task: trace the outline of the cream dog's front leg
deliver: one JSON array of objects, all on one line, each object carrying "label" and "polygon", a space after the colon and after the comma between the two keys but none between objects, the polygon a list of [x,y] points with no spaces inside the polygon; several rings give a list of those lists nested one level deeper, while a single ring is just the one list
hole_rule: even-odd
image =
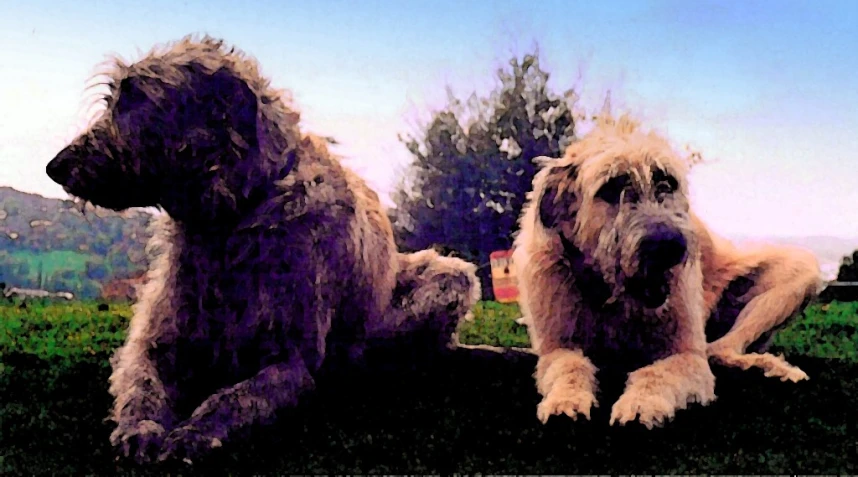
[{"label": "cream dog's front leg", "polygon": [[591,407],[599,407],[595,395],[597,389],[596,368],[592,363],[580,350],[557,349],[539,358],[535,376],[538,390],[543,398],[537,409],[537,416],[544,424],[551,415],[565,414],[575,420],[579,414],[584,415],[589,421]]},{"label": "cream dog's front leg", "polygon": [[697,402],[706,405],[715,399],[714,387],[715,379],[704,352],[681,352],[630,373],[624,392],[613,406],[610,425],[618,421],[621,425],[635,419],[639,414],[639,421],[649,429],[663,424],[665,420],[673,418],[677,409],[686,409],[688,402]]},{"label": "cream dog's front leg", "polygon": [[610,424],[618,422],[622,425],[636,418],[649,429],[674,417],[676,409],[685,409],[690,402],[698,402],[706,406],[715,399],[715,379],[707,359],[704,325],[702,292],[699,267],[692,267],[685,279],[676,281],[673,285],[674,292],[670,298],[669,308],[665,313],[666,324],[664,333],[671,333],[671,347],[669,355],[629,374],[624,392],[613,406]]}]

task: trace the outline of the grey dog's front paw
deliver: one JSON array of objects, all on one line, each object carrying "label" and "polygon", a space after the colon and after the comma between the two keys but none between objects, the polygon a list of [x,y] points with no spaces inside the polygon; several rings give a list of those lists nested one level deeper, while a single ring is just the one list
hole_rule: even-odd
[{"label": "grey dog's front paw", "polygon": [[191,465],[194,460],[204,455],[212,449],[222,446],[220,438],[208,435],[202,432],[195,427],[190,425],[186,425],[175,429],[168,434],[161,448],[161,452],[158,458],[159,462],[174,460],[180,460]]},{"label": "grey dog's front paw", "polygon": [[145,463],[152,462],[155,458],[160,450],[165,430],[161,424],[151,420],[142,420],[135,423],[127,424],[120,424],[112,433],[110,437],[111,444],[119,449],[120,453],[124,456],[132,459],[138,463]]}]

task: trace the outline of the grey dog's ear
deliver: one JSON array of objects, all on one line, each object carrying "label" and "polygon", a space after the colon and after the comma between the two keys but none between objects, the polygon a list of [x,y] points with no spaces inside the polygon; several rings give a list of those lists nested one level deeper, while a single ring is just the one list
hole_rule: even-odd
[{"label": "grey dog's ear", "polygon": [[[155,114],[165,105],[182,105],[181,115],[172,114],[157,118],[159,124],[170,123],[162,126],[168,130],[186,132],[184,127],[199,127],[198,121],[214,122],[223,126],[223,137],[218,140],[219,145],[237,134],[246,145],[238,141],[237,145],[242,148],[258,145],[257,128],[258,101],[256,95],[245,81],[223,68],[210,73],[193,64],[188,66],[184,74],[184,80],[177,87],[153,77],[134,75],[123,78],[119,85],[114,111],[118,116],[135,110],[148,115]],[[137,117],[136,122],[143,122],[149,119]]]},{"label": "grey dog's ear", "polygon": [[578,200],[574,192],[574,183],[577,177],[578,169],[576,165],[566,165],[551,168],[546,177],[543,189],[539,196],[538,203],[538,219],[545,228],[553,228],[563,222],[574,221]]},{"label": "grey dog's ear", "polygon": [[[146,103],[151,101],[146,91],[151,88],[147,87],[146,82],[146,78],[135,76],[129,76],[121,80],[118,87],[118,97],[115,98],[114,113],[118,115],[134,110]],[[156,95],[159,91],[153,91]]]},{"label": "grey dog's ear", "polygon": [[200,99],[207,102],[214,108],[215,116],[225,118],[231,129],[240,135],[249,146],[253,147],[258,144],[257,133],[257,124],[258,102],[257,95],[252,91],[247,83],[224,69],[219,69],[206,80],[207,85]]}]

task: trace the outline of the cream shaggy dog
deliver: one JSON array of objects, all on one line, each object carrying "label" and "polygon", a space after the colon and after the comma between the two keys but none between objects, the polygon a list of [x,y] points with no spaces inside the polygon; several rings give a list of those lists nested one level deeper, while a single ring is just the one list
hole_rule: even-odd
[{"label": "cream shaggy dog", "polygon": [[796,381],[807,378],[806,374],[780,357],[764,352],[773,333],[820,291],[822,283],[818,261],[810,252],[793,248],[768,246],[742,251],[709,230],[691,209],[688,197],[688,163],[660,135],[644,131],[634,119],[624,116],[602,118],[591,133],[569,146],[562,158],[537,158],[541,165],[521,217],[513,258],[519,272],[520,304],[538,360],[535,377],[538,390],[543,397],[536,414],[544,422],[552,415],[566,414],[574,419],[580,414],[588,418],[597,401],[597,364],[621,364],[631,370],[623,393],[612,407],[611,424],[638,420],[649,428],[661,424],[694,401],[705,405],[715,399],[715,381],[707,358],[729,366],[761,368],[769,376]]}]

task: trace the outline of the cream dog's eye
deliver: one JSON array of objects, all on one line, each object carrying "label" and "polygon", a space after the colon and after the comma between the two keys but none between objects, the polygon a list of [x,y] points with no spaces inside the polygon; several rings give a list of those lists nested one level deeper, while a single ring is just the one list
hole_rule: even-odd
[{"label": "cream dog's eye", "polygon": [[661,197],[665,195],[670,194],[674,191],[674,187],[666,181],[662,181],[656,184],[655,191],[657,197]]}]

